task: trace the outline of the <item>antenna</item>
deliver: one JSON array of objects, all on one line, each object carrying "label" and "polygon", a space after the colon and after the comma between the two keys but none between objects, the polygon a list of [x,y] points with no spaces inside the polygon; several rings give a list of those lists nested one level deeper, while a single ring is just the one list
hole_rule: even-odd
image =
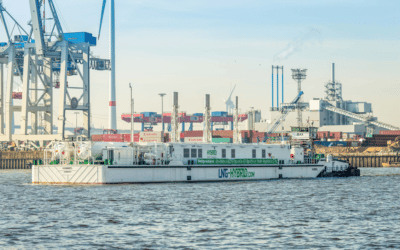
[{"label": "antenna", "polygon": [[301,127],[302,125],[302,114],[301,107],[302,101],[301,94],[299,93],[303,92],[301,90],[301,82],[306,79],[306,73],[307,69],[292,69],[292,77],[298,84],[298,94],[300,97],[300,98],[296,105],[297,107],[298,117],[297,115],[298,126]]}]

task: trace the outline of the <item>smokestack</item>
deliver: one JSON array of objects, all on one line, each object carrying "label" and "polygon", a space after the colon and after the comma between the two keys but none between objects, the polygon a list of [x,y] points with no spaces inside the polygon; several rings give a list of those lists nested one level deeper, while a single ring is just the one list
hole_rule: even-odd
[{"label": "smokestack", "polygon": [[173,92],[173,103],[172,110],[171,119],[172,135],[171,142],[179,142],[180,140],[178,129],[178,92]]},{"label": "smokestack", "polygon": [[205,96],[205,109],[203,119],[204,124],[203,137],[203,142],[210,143],[212,142],[211,122],[211,114],[210,109],[211,111],[210,104],[210,96],[211,95],[207,94]]},{"label": "smokestack", "polygon": [[332,82],[335,83],[335,63],[332,63]]},{"label": "smokestack", "polygon": [[238,96],[236,96],[236,103],[235,108],[238,109]]},{"label": "smokestack", "polygon": [[239,135],[239,131],[238,111],[238,96],[236,96],[236,104],[234,112],[233,121],[233,143],[238,143],[240,142]]}]

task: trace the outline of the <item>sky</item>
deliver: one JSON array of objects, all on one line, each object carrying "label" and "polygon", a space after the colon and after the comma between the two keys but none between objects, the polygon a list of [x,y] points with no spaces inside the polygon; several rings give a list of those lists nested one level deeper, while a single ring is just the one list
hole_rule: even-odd
[{"label": "sky", "polygon": [[[303,82],[304,100],[325,97],[324,84],[331,79],[331,63],[336,64],[336,80],[343,84],[343,98],[347,100],[371,102],[374,114],[380,121],[400,126],[399,104],[400,78],[400,28],[399,23],[400,1],[374,0],[297,1],[293,0],[244,1],[238,0],[222,1],[153,0],[116,0],[116,60],[117,112],[118,128],[126,129],[131,126],[120,119],[122,113],[130,113],[129,101],[130,97],[129,83],[133,83],[136,112],[152,111],[161,112],[161,99],[157,93],[167,93],[164,102],[164,111],[171,111],[173,91],[179,92],[180,110],[190,113],[204,112],[204,94],[210,94],[212,111],[225,111],[224,99],[229,96],[231,87],[236,86],[233,96],[238,96],[241,111],[245,112],[251,107],[261,110],[264,119],[270,119],[269,109],[271,105],[271,65],[284,66],[285,102],[291,101],[297,93],[297,85],[291,78],[290,68],[308,68],[307,79]],[[98,35],[102,0],[55,0],[65,33],[83,31]],[[96,127],[108,127],[108,72],[91,71],[92,117]],[[4,7],[25,27],[30,18],[28,0],[3,0]],[[109,5],[108,1],[101,37],[97,46],[92,48],[93,55],[109,59]],[[67,115],[67,124],[76,124],[73,113]],[[4,28],[0,32],[1,41],[6,41]],[[78,118],[78,126],[83,122]]]}]

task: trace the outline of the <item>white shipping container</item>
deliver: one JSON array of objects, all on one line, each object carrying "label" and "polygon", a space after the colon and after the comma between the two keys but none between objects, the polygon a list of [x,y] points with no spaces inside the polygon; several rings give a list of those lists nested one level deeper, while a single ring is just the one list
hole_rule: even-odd
[{"label": "white shipping container", "polygon": [[161,138],[145,138],[141,137],[140,139],[139,137],[139,142],[155,142],[160,143],[162,142]]},{"label": "white shipping container", "polygon": [[151,132],[140,132],[140,138],[156,138],[160,137],[161,139],[162,135],[162,132],[160,131],[153,131]]},{"label": "white shipping container", "polygon": [[184,140],[184,142],[203,142],[203,137],[185,137]]}]

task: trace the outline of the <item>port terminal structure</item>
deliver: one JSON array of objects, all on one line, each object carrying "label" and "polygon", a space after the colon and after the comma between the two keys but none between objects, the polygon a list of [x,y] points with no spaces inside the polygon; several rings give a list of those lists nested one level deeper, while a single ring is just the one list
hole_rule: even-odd
[{"label": "port terminal structure", "polygon": [[[110,60],[91,57],[91,47],[96,46],[97,40],[92,34],[86,32],[70,33],[64,33],[53,0],[47,0],[51,15],[44,17],[44,1],[36,0],[29,0],[31,20],[29,24],[32,28],[27,32],[5,8],[0,0],[0,15],[8,41],[0,44],[0,83],[1,87],[0,100],[0,141],[10,141],[39,142],[72,139],[65,136],[66,111],[81,111],[83,115],[83,134],[84,138],[90,138],[90,69],[99,70],[110,70]],[[13,134],[14,120],[15,112],[21,112],[20,134]],[[38,123],[39,114],[43,114],[43,120],[44,134],[39,134]],[[68,80],[72,76],[80,79],[72,86],[68,86]],[[57,133],[53,133],[53,120],[57,115],[58,129]],[[22,84],[22,91],[15,91],[19,80]],[[52,27],[46,31],[44,22],[46,19],[46,24],[53,23]],[[54,107],[54,100],[59,100],[58,113]],[[59,89],[60,93],[58,97],[54,97],[54,89]],[[6,17],[12,20],[13,25],[7,26]],[[13,33],[15,29],[9,30],[13,26],[18,27],[19,34]],[[4,82],[4,69],[6,65],[7,71],[7,78]],[[28,126],[32,127],[28,135]],[[4,85],[8,92],[4,93]]]}]

